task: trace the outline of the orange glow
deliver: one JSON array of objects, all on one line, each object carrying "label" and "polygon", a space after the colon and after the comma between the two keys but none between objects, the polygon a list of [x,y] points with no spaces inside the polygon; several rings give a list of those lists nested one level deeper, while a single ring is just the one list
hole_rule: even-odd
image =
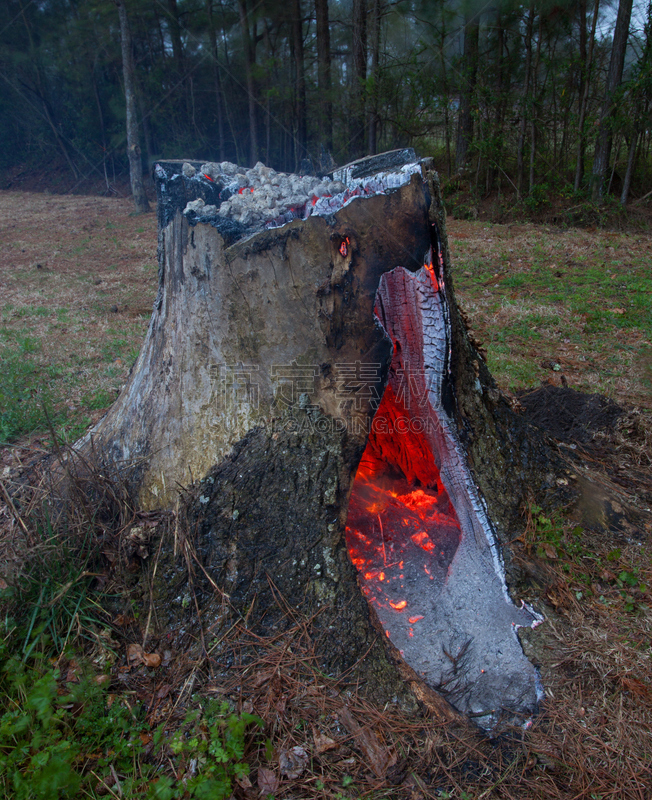
[{"label": "orange glow", "polygon": [[[408,404],[396,396],[388,384],[375,416],[386,421],[386,425],[372,429],[355,478],[349,505],[346,534],[350,557],[357,569],[363,591],[387,633],[403,629],[403,636],[414,637],[413,625],[423,619],[438,589],[430,581],[445,581],[460,538],[460,525],[453,507],[441,481],[429,441],[416,425],[408,426],[399,435],[394,421],[400,418],[413,419]],[[409,618],[403,613],[409,606],[412,614]]]},{"label": "orange glow", "polygon": [[347,258],[348,252],[350,242],[349,237],[345,237],[342,241],[339,247],[339,251],[342,257]]}]

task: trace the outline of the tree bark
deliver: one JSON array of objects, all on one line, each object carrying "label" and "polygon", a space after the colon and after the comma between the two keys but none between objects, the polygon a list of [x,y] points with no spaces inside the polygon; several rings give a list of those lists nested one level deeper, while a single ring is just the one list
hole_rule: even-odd
[{"label": "tree bark", "polygon": [[[288,607],[310,618],[322,669],[339,672],[354,670],[371,697],[386,701],[394,697],[415,709],[415,697],[443,719],[459,719],[459,710],[494,719],[497,703],[508,713],[530,713],[536,705],[536,678],[512,631],[533,618],[506,599],[496,550],[500,541],[510,576],[509,545],[526,491],[539,498],[552,486],[550,475],[564,470],[542,441],[510,409],[469,340],[455,302],[438,177],[426,161],[395,191],[361,198],[326,217],[314,216],[236,240],[218,224],[191,223],[181,212],[201,184],[178,174],[182,163],[160,163],[155,170],[160,182],[160,287],[146,341],[120,399],[80,446],[83,457],[100,459],[106,469],[119,469],[146,508],[174,506],[179,488],[195,483],[185,494],[185,556],[195,565],[192,589],[216,636],[241,616],[261,635],[286,626]],[[432,571],[451,576],[435,591],[423,569],[418,573],[428,586],[409,597],[415,608],[425,601],[430,611],[418,615],[420,639],[393,639],[380,611],[363,598],[345,536],[356,471],[371,442],[377,453],[393,452],[408,477],[415,454],[433,449],[424,466],[447,491],[461,527],[443,567],[433,554]],[[379,397],[399,397],[402,374],[420,380],[418,421],[437,420],[421,444],[370,426],[379,414]],[[190,580],[171,547],[162,547],[155,593],[162,625],[186,627],[182,598]],[[375,175],[367,159],[340,174]],[[206,202],[221,189],[206,182]],[[397,154],[381,157],[390,173]],[[466,602],[487,590],[486,600]],[[450,594],[456,581],[462,596]]]},{"label": "tree bark", "polygon": [[250,166],[254,165],[258,160],[257,105],[255,82],[253,72],[255,64],[255,44],[252,40],[249,24],[247,4],[247,0],[238,0],[239,17],[245,61],[246,80],[248,100],[249,126],[249,156]]},{"label": "tree bark", "polygon": [[531,120],[530,125],[531,129],[530,144],[529,186],[528,191],[532,193],[535,183],[536,148],[537,144],[537,111],[538,105],[536,96],[537,92],[538,75],[540,62],[543,28],[543,19],[540,15],[539,22],[535,62],[533,70],[531,83],[532,87],[533,106],[531,114]]},{"label": "tree bark", "polygon": [[597,203],[602,202],[604,181],[610,158],[613,132],[612,125],[615,112],[614,100],[616,91],[621,83],[631,18],[632,6],[632,0],[620,0],[617,17],[606,84],[605,97],[601,114],[592,171],[592,200]]},{"label": "tree bark", "polygon": [[521,100],[519,131],[519,136],[517,150],[517,195],[518,199],[522,198],[524,185],[525,171],[525,141],[528,112],[528,102],[530,93],[531,75],[532,49],[532,43],[533,27],[535,12],[533,2],[530,5],[526,27],[525,42],[526,53],[525,74]]},{"label": "tree bark", "polygon": [[306,89],[304,58],[303,22],[301,0],[294,0],[293,4],[292,25],[292,35],[296,76],[295,87],[296,144],[296,164],[295,169],[299,168],[300,162],[308,156],[307,145]]},{"label": "tree bark", "polygon": [[473,139],[474,128],[473,105],[475,101],[475,91],[479,58],[479,12],[468,6],[465,14],[463,59],[461,71],[460,104],[458,123],[456,151],[456,173],[462,174],[467,166]]},{"label": "tree bark", "polygon": [[215,28],[213,13],[213,0],[206,0],[206,8],[209,25],[209,33],[213,66],[213,76],[215,96],[215,104],[218,132],[218,149],[220,162],[226,159],[225,152],[224,126],[223,113],[223,101],[217,42],[217,36]]},{"label": "tree bark", "polygon": [[593,53],[600,0],[595,0],[588,47],[588,53],[586,49],[586,2],[580,3],[580,53],[582,77],[580,92],[580,103],[578,127],[578,139],[576,157],[576,166],[574,180],[574,191],[578,192],[583,181],[586,140],[586,135],[584,130],[590,89],[590,81],[593,63]]},{"label": "tree bark", "polygon": [[318,85],[319,93],[318,114],[320,122],[320,128],[326,150],[331,154],[333,149],[333,131],[331,85],[331,65],[330,32],[328,0],[315,0],[316,28],[318,71]]},{"label": "tree bark", "polygon": [[367,62],[367,0],[353,0],[352,13],[352,43],[351,47],[352,61],[352,108],[350,122],[350,145],[353,158],[364,155],[367,142],[365,106],[366,96]]},{"label": "tree bark", "polygon": [[380,76],[379,63],[383,4],[382,0],[373,0],[371,22],[370,38],[371,42],[370,89],[368,101],[368,145],[367,150],[370,155],[376,154],[378,138],[378,124],[379,84]]},{"label": "tree bark", "polygon": [[126,9],[124,0],[115,0],[119,14],[124,83],[126,106],[126,121],[127,147],[130,170],[130,177],[132,194],[137,213],[144,213],[150,210],[148,199],[144,188],[141,156],[136,115],[136,99],[135,76],[131,37]]}]

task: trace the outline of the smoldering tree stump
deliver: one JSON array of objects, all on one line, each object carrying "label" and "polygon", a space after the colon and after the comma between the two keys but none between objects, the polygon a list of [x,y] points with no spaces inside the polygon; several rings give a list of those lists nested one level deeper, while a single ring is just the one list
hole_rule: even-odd
[{"label": "smoldering tree stump", "polygon": [[[335,175],[345,184],[336,197],[316,196],[287,223],[257,230],[216,212],[230,176],[219,165],[158,165],[160,286],[146,341],[121,397],[82,446],[125,473],[145,508],[170,507],[177,502],[179,487],[195,486],[184,513],[201,563],[197,584],[201,603],[226,625],[239,613],[261,634],[285,624],[278,598],[311,617],[323,669],[341,673],[354,667],[370,695],[382,700],[405,694],[405,686],[449,714],[433,690],[490,729],[502,715],[525,718],[535,711],[540,690],[535,670],[522,653],[515,630],[532,625],[537,615],[512,603],[504,582],[507,537],[526,493],[553,491],[560,464],[511,409],[469,339],[455,303],[438,178],[429,163],[406,153],[354,164]],[[182,615],[183,576],[170,556],[159,571],[159,616],[171,624]],[[229,614],[211,600],[214,586],[229,598]]]}]

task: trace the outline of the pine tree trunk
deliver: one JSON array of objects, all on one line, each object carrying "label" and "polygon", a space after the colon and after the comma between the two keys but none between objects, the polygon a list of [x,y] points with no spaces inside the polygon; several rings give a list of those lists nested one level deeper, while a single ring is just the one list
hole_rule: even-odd
[{"label": "pine tree trunk", "polygon": [[479,59],[479,13],[474,9],[468,9],[465,16],[463,62],[461,72],[460,101],[456,150],[456,171],[459,175],[464,172],[468,163],[469,153],[473,140],[474,126],[473,107]]},{"label": "pine tree trunk", "polygon": [[367,143],[365,106],[366,96],[367,62],[367,0],[353,0],[352,14],[352,110],[350,124],[350,145],[353,156],[358,157],[364,155]]},{"label": "pine tree trunk", "polygon": [[150,209],[143,183],[143,177],[141,155],[136,114],[136,100],[135,77],[131,37],[125,4],[123,0],[116,0],[119,13],[124,83],[126,106],[126,121],[127,147],[130,170],[130,177],[133,200],[138,213],[148,212]]},{"label": "pine tree trunk", "polygon": [[320,125],[324,146],[330,154],[333,148],[333,127],[332,114],[330,31],[328,4],[328,0],[315,0],[316,28],[318,68],[318,78],[319,98],[318,113],[320,121]]},{"label": "pine tree trunk", "polygon": [[308,154],[307,147],[306,87],[304,60],[303,31],[303,22],[301,0],[293,0],[292,32],[296,80],[295,93],[295,103],[297,151],[297,167]]},{"label": "pine tree trunk", "polygon": [[247,0],[238,0],[239,17],[245,60],[246,81],[248,100],[249,124],[249,157],[250,165],[253,166],[258,161],[258,141],[255,81],[253,72],[255,63],[255,44],[252,40],[249,24],[247,4]]},{"label": "pine tree trunk", "polygon": [[609,165],[613,135],[612,124],[615,110],[614,97],[622,78],[632,10],[632,0],[620,0],[617,17],[606,84],[605,97],[602,109],[592,169],[592,198],[595,203],[601,202],[603,195],[604,181]]}]

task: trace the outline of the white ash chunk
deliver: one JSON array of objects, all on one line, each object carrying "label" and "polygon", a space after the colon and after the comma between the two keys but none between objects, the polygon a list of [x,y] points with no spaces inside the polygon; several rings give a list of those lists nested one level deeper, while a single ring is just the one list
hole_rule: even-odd
[{"label": "white ash chunk", "polygon": [[186,161],[182,166],[182,172],[185,177],[191,178],[195,176],[197,171],[196,168]]},{"label": "white ash chunk", "polygon": [[183,213],[186,215],[192,212],[201,215],[206,204],[204,200],[198,197],[196,200],[189,201],[186,206]]},{"label": "white ash chunk", "polygon": [[199,216],[205,217],[218,214],[248,227],[275,227],[283,225],[296,218],[306,219],[310,215],[326,215],[334,213],[356,197],[367,196],[395,188],[408,181],[411,174],[420,169],[418,162],[400,166],[368,177],[356,178],[351,177],[346,183],[339,179],[334,181],[329,178],[278,172],[259,161],[254,167],[247,169],[230,162],[208,162],[202,165],[196,177],[200,181],[204,175],[221,186],[219,209],[214,206],[203,209],[187,206],[186,211],[192,210]]}]

